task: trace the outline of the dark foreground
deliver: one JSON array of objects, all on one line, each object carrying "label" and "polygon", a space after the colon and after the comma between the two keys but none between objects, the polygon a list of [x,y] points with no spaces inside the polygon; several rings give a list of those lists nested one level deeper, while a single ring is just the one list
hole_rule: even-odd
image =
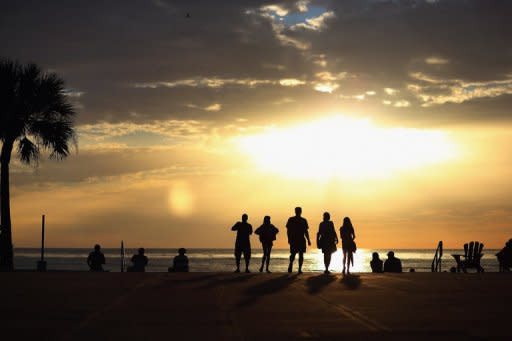
[{"label": "dark foreground", "polygon": [[338,274],[333,276],[314,274],[293,275],[283,274],[247,274],[201,273],[176,274],[154,273],[0,273],[0,340],[9,335],[15,339],[144,340],[170,339],[185,340],[287,340],[294,339],[317,340],[332,339],[397,340],[468,339],[511,339],[512,274],[487,273],[483,274],[420,273],[368,275],[343,278]]}]

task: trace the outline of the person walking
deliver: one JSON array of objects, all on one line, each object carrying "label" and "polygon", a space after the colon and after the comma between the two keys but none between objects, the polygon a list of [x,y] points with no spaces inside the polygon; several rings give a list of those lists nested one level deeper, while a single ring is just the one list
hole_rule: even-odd
[{"label": "person walking", "polygon": [[337,234],[336,234],[333,222],[330,219],[330,215],[327,211],[323,215],[323,221],[319,225],[319,229],[317,235],[317,245],[319,249],[321,249],[324,256],[324,261],[325,269],[324,273],[326,274],[330,273],[329,268],[331,260],[332,253],[336,252],[338,240]]},{"label": "person walking", "polygon": [[251,255],[250,235],[253,233],[252,226],[248,222],[248,215],[244,213],[242,216],[242,221],[237,222],[230,230],[237,232],[235,244],[235,252],[236,268],[235,272],[238,273],[240,272],[240,264],[242,253],[245,261],[245,272],[248,273],[250,272],[249,267]]},{"label": "person walking", "polygon": [[258,272],[262,272],[265,265],[266,272],[270,274],[269,268],[270,256],[273,245],[273,241],[276,240],[276,236],[279,231],[271,222],[271,216],[265,216],[264,219],[263,224],[255,230],[255,234],[258,235],[263,248],[263,254],[261,266]]},{"label": "person walking", "polygon": [[354,228],[351,221],[349,217],[344,217],[343,224],[340,228],[340,237],[342,241],[343,259],[343,268],[342,273],[345,274],[345,273],[350,274],[350,265],[354,266],[353,253],[356,252],[355,233]]},{"label": "person walking", "polygon": [[299,256],[299,264],[298,273],[302,274],[303,256],[304,252],[306,252],[306,240],[309,247],[311,244],[308,231],[308,221],[301,216],[302,212],[301,207],[295,207],[295,216],[289,218],[286,225],[287,231],[288,241],[290,248],[290,261],[288,271],[290,273],[292,272],[293,264],[295,257],[298,252]]}]

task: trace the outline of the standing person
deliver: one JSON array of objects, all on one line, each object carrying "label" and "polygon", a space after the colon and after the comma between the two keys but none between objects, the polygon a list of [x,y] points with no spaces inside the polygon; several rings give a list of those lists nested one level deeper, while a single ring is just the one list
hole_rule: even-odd
[{"label": "standing person", "polygon": [[245,261],[245,272],[249,274],[249,266],[251,254],[250,236],[253,232],[252,227],[248,222],[248,215],[243,213],[242,217],[242,221],[237,222],[231,229],[233,231],[237,231],[235,246],[235,250],[236,268],[235,272],[238,273],[240,272],[240,264],[242,253]]},{"label": "standing person", "polygon": [[286,226],[287,230],[288,242],[290,246],[290,261],[288,271],[290,274],[292,271],[293,264],[296,254],[299,253],[299,265],[298,274],[302,273],[303,257],[303,253],[306,252],[306,239],[309,247],[311,244],[308,232],[308,225],[307,220],[301,217],[302,211],[301,207],[295,207],[295,216],[289,218]]},{"label": "standing person", "polygon": [[349,217],[344,217],[343,224],[340,228],[340,237],[342,241],[343,257],[343,274],[350,274],[350,265],[353,266],[354,262],[353,258],[353,254],[356,250],[356,245],[354,240],[355,238],[355,233],[354,228]]},{"label": "standing person", "polygon": [[130,272],[145,272],[145,267],[147,266],[148,262],[148,258],[145,254],[145,249],[143,248],[139,248],[138,250],[138,254],[132,256],[131,261],[133,265],[127,268],[129,269],[126,269]]},{"label": "standing person", "polygon": [[273,245],[273,241],[276,240],[276,236],[279,231],[272,223],[271,225],[271,220],[270,216],[265,216],[262,225],[255,230],[255,234],[258,235],[263,248],[263,254],[261,266],[258,272],[262,272],[266,262],[266,272],[270,274],[269,267],[270,258],[271,250]]},{"label": "standing person", "polygon": [[87,259],[87,263],[91,271],[101,272],[104,271],[102,265],[105,264],[105,257],[103,253],[101,252],[101,248],[99,244],[94,245],[94,251],[92,251],[89,255]]},{"label": "standing person", "polygon": [[324,273],[326,274],[330,273],[329,267],[331,260],[332,253],[336,252],[336,245],[338,242],[337,234],[336,234],[333,222],[330,219],[330,215],[327,211],[323,215],[323,221],[319,225],[319,229],[317,235],[317,244],[319,249],[322,249],[322,253],[324,254],[324,261],[325,269]]}]

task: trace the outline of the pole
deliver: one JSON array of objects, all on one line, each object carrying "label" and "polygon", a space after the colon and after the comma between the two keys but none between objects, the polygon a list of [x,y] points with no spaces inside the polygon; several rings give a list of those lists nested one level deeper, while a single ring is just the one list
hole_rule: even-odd
[{"label": "pole", "polygon": [[45,233],[45,215],[42,215],[42,229],[41,246],[41,262],[45,261],[44,260],[44,251]]},{"label": "pole", "polygon": [[121,255],[121,262],[120,264],[121,272],[124,272],[124,253],[125,255],[124,248],[124,243],[125,242],[121,241],[121,251],[120,249]]},{"label": "pole", "polygon": [[41,241],[41,256],[40,261],[37,262],[37,270],[43,272],[47,271],[46,270],[46,262],[44,259],[44,255],[45,231],[45,215],[42,215],[42,222]]}]

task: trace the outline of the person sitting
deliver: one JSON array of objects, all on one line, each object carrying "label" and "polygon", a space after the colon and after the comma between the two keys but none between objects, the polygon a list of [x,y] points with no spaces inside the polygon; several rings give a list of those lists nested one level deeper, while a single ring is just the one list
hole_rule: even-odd
[{"label": "person sitting", "polygon": [[99,244],[94,245],[94,251],[92,251],[89,255],[87,259],[87,263],[90,269],[90,271],[100,272],[104,271],[102,265],[105,264],[105,257],[103,253],[101,252],[101,248]]},{"label": "person sitting", "polygon": [[128,272],[145,272],[145,267],[147,266],[148,262],[148,257],[144,255],[145,251],[145,249],[143,248],[139,248],[138,250],[138,254],[134,255],[131,260],[131,261],[133,265],[127,268]]},{"label": "person sitting", "polygon": [[511,239],[506,243],[505,247],[496,254],[499,264],[499,270],[500,272],[509,271],[512,266],[512,239]]},{"label": "person sitting", "polygon": [[388,255],[388,259],[385,261],[384,266],[384,272],[401,273],[402,271],[402,265],[400,259],[396,258],[393,251],[389,251],[387,255]]},{"label": "person sitting", "polygon": [[184,254],[186,253],[186,249],[181,247],[178,251],[178,255],[174,257],[173,262],[173,266],[169,268],[168,269],[169,272],[189,272],[189,264],[188,257]]},{"label": "person sitting", "polygon": [[383,271],[383,261],[379,258],[379,254],[377,252],[373,252],[372,256],[372,260],[370,261],[370,265],[373,273],[382,273]]}]

